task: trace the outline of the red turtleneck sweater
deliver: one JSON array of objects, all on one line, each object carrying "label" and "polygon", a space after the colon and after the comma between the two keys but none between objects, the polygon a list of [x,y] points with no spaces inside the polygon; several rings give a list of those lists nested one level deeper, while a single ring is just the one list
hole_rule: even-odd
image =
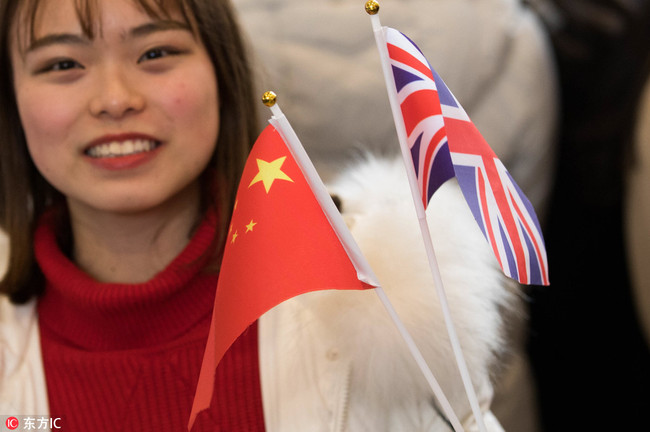
[{"label": "red turtleneck sweater", "polygon": [[[38,308],[42,349],[51,416],[60,418],[64,431],[113,431],[120,430],[168,432],[187,431],[187,425],[208,333],[218,275],[202,272],[214,234],[215,217],[207,217],[182,253],[164,270],[145,284],[99,284],[77,268],[60,250],[56,242],[52,218],[45,217],[35,235],[35,255],[47,281],[45,293],[40,300]],[[235,342],[218,367],[212,406],[198,416],[193,431],[264,431],[258,364],[257,329],[255,323]]]}]

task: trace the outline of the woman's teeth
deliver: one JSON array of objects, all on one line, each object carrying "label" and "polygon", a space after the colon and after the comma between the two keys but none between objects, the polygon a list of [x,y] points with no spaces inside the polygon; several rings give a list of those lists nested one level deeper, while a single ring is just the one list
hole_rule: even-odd
[{"label": "woman's teeth", "polygon": [[151,140],[138,139],[134,140],[129,140],[117,142],[117,141],[96,145],[86,150],[87,155],[94,158],[109,157],[116,157],[125,156],[133,154],[151,151],[157,147],[157,143]]}]

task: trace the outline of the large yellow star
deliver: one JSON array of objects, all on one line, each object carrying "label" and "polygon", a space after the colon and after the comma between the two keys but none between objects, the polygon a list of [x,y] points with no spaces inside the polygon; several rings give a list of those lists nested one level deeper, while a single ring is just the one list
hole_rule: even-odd
[{"label": "large yellow star", "polygon": [[260,159],[256,159],[259,171],[249,185],[249,189],[254,184],[261,181],[264,185],[267,194],[268,194],[273,183],[276,179],[294,182],[288,175],[280,170],[286,158],[286,156],[277,159],[271,162],[268,162]]}]

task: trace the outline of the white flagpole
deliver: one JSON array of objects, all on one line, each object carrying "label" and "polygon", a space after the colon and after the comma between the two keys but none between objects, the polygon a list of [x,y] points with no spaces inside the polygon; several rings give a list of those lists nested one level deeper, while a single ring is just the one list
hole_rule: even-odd
[{"label": "white flagpole", "polygon": [[431,238],[423,202],[420,197],[418,185],[408,144],[406,131],[401,114],[396,92],[389,90],[396,86],[390,68],[384,30],[381,25],[378,15],[379,5],[374,1],[368,1],[366,5],[366,10],[370,16],[373,30],[378,49],[387,91],[392,113],[412,195],[432,275],[452,348],[472,411],[480,431],[487,432],[483,417],[462,350],[453,322],[438,264]]},{"label": "white flagpole", "polygon": [[360,250],[328,193],[311,161],[305,151],[298,137],[276,102],[275,95],[271,92],[267,92],[263,97],[264,104],[269,106],[273,115],[270,122],[283,137],[294,157],[299,163],[304,175],[323,209],[328,219],[334,228],[356,269],[361,281],[375,286],[374,290],[394,323],[421,371],[425,377],[446,416],[456,432],[465,432],[460,422],[444,393],[403,322],[401,320],[377,279],[371,267]]}]

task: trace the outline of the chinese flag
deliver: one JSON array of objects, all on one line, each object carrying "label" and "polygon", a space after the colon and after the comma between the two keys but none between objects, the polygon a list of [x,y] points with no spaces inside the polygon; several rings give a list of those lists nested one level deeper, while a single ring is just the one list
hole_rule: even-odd
[{"label": "chinese flag", "polygon": [[209,407],[212,396],[216,367],[229,347],[249,325],[270,309],[288,299],[307,292],[330,289],[365,289],[374,287],[358,280],[356,269],[309,185],[301,169],[282,137],[274,127],[269,124],[258,138],[249,156],[241,178],[219,276],[211,327],[190,419],[190,428],[199,412]]}]

